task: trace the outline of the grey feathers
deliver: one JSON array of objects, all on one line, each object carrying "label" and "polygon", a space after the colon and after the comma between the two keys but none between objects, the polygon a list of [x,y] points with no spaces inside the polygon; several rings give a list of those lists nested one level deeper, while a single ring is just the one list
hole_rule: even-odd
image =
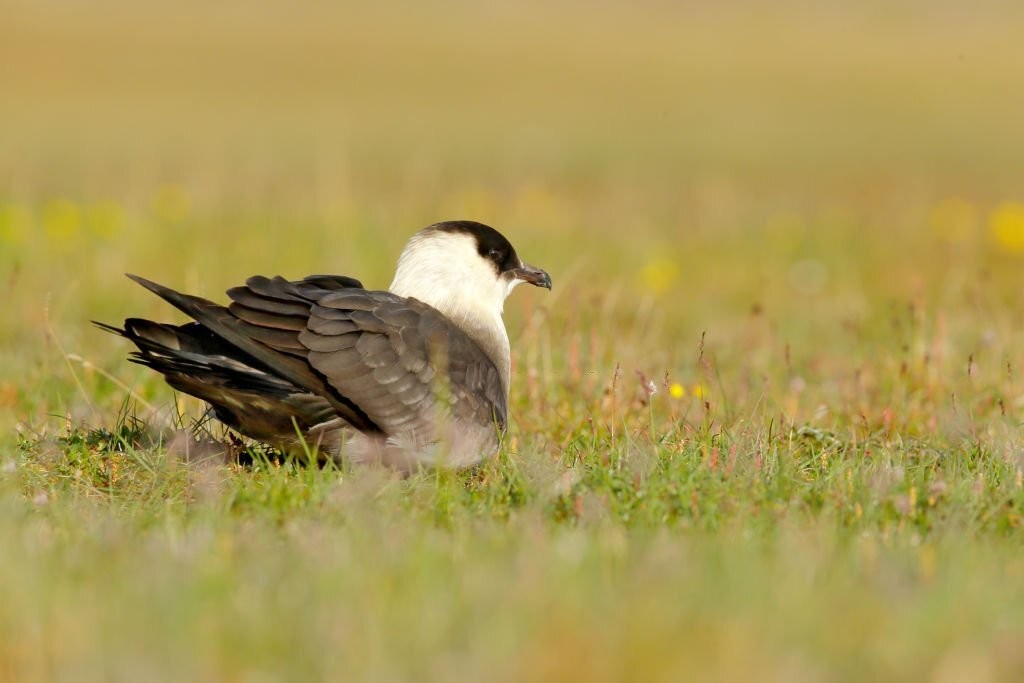
[{"label": "grey feathers", "polygon": [[[387,436],[400,433],[418,443],[430,443],[444,412],[479,424],[496,433],[504,429],[507,419],[506,398],[495,365],[467,335],[429,305],[385,292],[363,290],[356,279],[316,275],[299,281],[255,276],[227,293],[232,302],[226,307],[170,289],[139,277],[129,276],[199,322],[178,326],[128,319],[123,329],[100,325],[134,342],[138,348],[132,359],[164,374],[173,387],[211,402],[219,418],[245,434],[283,446],[294,440],[293,417],[301,428],[309,429],[331,417],[340,417],[348,429]],[[447,376],[440,396],[438,372]],[[277,401],[251,402],[254,395]]]}]

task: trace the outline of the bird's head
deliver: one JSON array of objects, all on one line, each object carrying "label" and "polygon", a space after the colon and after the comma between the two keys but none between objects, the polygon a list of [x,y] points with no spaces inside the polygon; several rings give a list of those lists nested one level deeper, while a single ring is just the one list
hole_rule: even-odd
[{"label": "bird's head", "polygon": [[500,319],[505,299],[518,284],[526,283],[551,289],[551,279],[547,272],[522,261],[509,241],[495,229],[474,221],[448,221],[432,225],[414,234],[402,252],[390,291],[401,296],[415,298],[434,307],[451,319],[475,322],[481,319]]}]

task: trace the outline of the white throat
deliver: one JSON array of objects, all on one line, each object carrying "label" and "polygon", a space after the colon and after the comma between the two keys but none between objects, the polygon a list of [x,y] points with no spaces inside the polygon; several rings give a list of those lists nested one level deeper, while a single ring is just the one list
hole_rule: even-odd
[{"label": "white throat", "polygon": [[466,234],[441,232],[428,230],[416,234],[403,250],[389,291],[399,296],[415,298],[437,309],[477,343],[498,369],[506,396],[509,390],[510,346],[502,316],[504,300],[518,283],[519,279],[499,277],[491,263],[478,254],[474,238]]}]

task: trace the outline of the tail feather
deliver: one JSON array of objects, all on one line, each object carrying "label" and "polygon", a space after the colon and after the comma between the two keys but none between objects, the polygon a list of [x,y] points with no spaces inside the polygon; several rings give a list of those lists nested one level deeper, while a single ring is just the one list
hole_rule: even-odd
[{"label": "tail feather", "polygon": [[244,354],[195,323],[179,326],[158,323],[138,318],[126,319],[124,329],[94,321],[97,327],[129,340],[139,349],[129,357],[133,362],[149,367],[165,375],[170,383],[176,376],[193,375],[207,383],[241,391],[266,392],[280,395],[297,393],[302,390],[286,380],[257,366]]},{"label": "tail feather", "polygon": [[293,447],[295,425],[304,431],[337,415],[328,401],[259,366],[258,362],[194,322],[179,326],[132,318],[126,320],[123,328],[93,321],[98,328],[130,340],[139,349],[130,355],[130,360],[160,372],[173,388],[208,402],[219,419],[245,435],[286,448]]},{"label": "tail feather", "polygon": [[262,368],[304,390],[323,396],[332,396],[332,389],[309,366],[304,360],[274,347],[273,340],[268,339],[266,343],[253,337],[249,325],[231,314],[227,308],[205,299],[179,292],[136,275],[128,274],[129,278],[146,288],[194,319],[204,331],[233,349],[232,355],[243,355],[254,365]]},{"label": "tail feather", "polygon": [[[353,428],[364,431],[380,431],[374,423],[353,403],[327,383],[324,377],[307,362],[305,348],[297,340],[316,298],[336,290],[361,288],[359,281],[339,276],[314,276],[295,283],[256,277],[247,281],[247,287],[258,289],[271,282],[273,297],[256,297],[254,310],[249,310],[239,298],[245,291],[231,291],[234,310],[197,296],[185,294],[130,273],[128,277],[191,317],[195,321],[182,325],[164,324],[138,318],[126,319],[123,328],[96,322],[99,328],[130,340],[137,348],[130,360],[160,372],[172,387],[209,403],[219,419],[245,435],[288,449],[295,445],[295,427],[319,439],[325,429]],[[266,313],[278,314],[271,324],[261,324],[252,317]],[[288,296],[279,302],[277,291]],[[299,326],[287,314],[299,319]],[[296,309],[279,310],[284,305]]]}]

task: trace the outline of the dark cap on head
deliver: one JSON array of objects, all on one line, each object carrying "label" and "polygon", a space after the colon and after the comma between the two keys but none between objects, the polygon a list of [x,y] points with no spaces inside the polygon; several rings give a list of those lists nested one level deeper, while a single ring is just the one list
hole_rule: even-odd
[{"label": "dark cap on head", "polygon": [[430,226],[425,231],[430,231],[467,234],[475,239],[479,255],[493,264],[497,275],[511,272],[518,279],[534,285],[551,289],[551,279],[547,272],[522,261],[509,241],[499,232],[493,228],[478,222],[465,220],[439,222]]},{"label": "dark cap on head", "polygon": [[465,220],[439,222],[426,228],[432,231],[467,234],[473,236],[476,240],[478,252],[481,256],[494,264],[499,274],[519,267],[521,262],[513,246],[502,234],[493,228],[478,222]]}]

